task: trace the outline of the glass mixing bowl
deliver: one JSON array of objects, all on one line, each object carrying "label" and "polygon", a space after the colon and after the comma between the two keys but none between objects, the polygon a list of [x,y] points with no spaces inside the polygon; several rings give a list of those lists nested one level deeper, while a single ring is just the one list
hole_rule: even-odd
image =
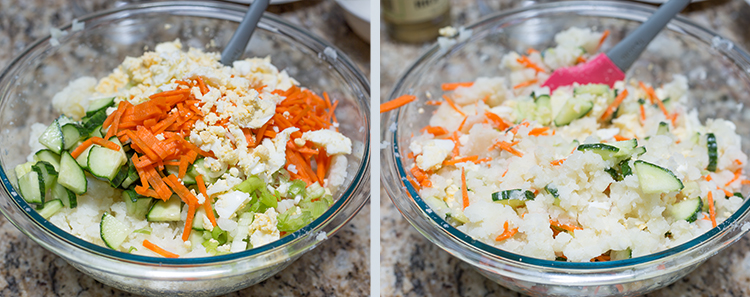
[{"label": "glass mixing bowl", "polygon": [[337,112],[341,132],[353,140],[353,152],[349,157],[348,178],[334,204],[320,217],[304,228],[275,242],[243,252],[203,258],[169,259],[132,255],[89,243],[64,232],[44,219],[22,199],[15,188],[16,178],[13,168],[27,159],[30,127],[35,122],[49,123],[58,116],[52,109],[51,98],[73,79],[83,76],[104,77],[120,64],[127,56],[140,56],[143,52],[161,42],[181,39],[184,45],[219,52],[228,41],[248,7],[238,5],[193,1],[144,3],[97,13],[81,18],[85,25],[83,30],[72,32],[70,26],[61,28],[69,33],[59,38],[60,46],[53,46],[48,37],[33,43],[0,74],[0,179],[3,189],[0,195],[0,210],[20,230],[42,246],[61,257],[77,269],[110,286],[133,293],[149,295],[215,295],[240,289],[257,283],[273,275],[332,235],[354,216],[369,198],[369,85],[365,77],[344,54],[325,41],[272,15],[264,15],[243,57],[269,56],[279,69],[284,69],[302,85],[318,93],[327,92],[333,100],[339,100]]},{"label": "glass mixing bowl", "polygon": [[[552,46],[554,34],[572,26],[589,27],[601,31],[608,29],[612,33],[601,50],[606,51],[649,17],[655,11],[652,7],[622,2],[590,1],[586,2],[561,2],[523,8],[490,16],[468,27],[473,33],[468,39],[447,47],[433,46],[406,71],[393,89],[389,100],[404,94],[417,95],[418,101],[382,115],[381,134],[389,146],[381,151],[381,181],[392,201],[411,224],[423,235],[449,253],[474,266],[482,274],[501,285],[526,294],[552,296],[620,296],[642,294],[665,286],[681,278],[719,251],[740,238],[750,227],[748,216],[750,202],[746,201],[735,214],[708,232],[679,246],[651,255],[624,260],[607,262],[575,263],[541,260],[504,251],[475,240],[453,227],[433,212],[405,177],[413,161],[406,157],[412,133],[417,134],[426,125],[435,108],[424,104],[428,97],[438,98],[442,92],[439,85],[448,82],[471,81],[481,76],[501,76],[508,73],[499,67],[502,56],[510,51],[525,53],[528,48],[544,49]],[[744,136],[743,143],[745,154],[750,144],[750,109],[745,107],[750,101],[746,94],[750,89],[750,56],[731,42],[684,18],[677,17],[655,39],[627,73],[627,77],[659,85],[672,80],[671,74],[682,74],[688,77],[691,96],[690,106],[697,108],[702,121],[709,117],[723,118],[736,122],[738,134]]]}]

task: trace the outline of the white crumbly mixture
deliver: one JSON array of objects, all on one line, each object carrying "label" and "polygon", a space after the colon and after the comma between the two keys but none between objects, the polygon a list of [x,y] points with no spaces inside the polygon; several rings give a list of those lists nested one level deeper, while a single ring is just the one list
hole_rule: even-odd
[{"label": "white crumbly mixture", "polygon": [[[664,103],[670,115],[678,114],[674,123],[647,99],[644,106],[645,121],[641,122],[639,98],[650,98],[636,82],[618,82],[614,88],[620,93],[627,89],[628,93],[611,123],[600,119],[606,108],[614,99],[614,95],[574,94],[573,87],[560,87],[550,95],[551,112],[519,112],[523,106],[533,105],[532,90],[536,96],[550,93],[548,88],[539,87],[551,71],[538,72],[518,63],[519,53],[510,53],[503,59],[503,66],[511,70],[507,77],[478,78],[471,87],[461,87],[448,94],[468,118],[462,116],[446,103],[438,107],[428,125],[444,127],[451,134],[438,136],[425,132],[414,137],[409,147],[410,152],[416,156],[413,165],[428,174],[429,185],[423,184],[419,193],[434,210],[463,232],[490,245],[519,254],[550,260],[563,256],[569,261],[586,262],[605,253],[630,249],[634,258],[680,245],[712,228],[706,207],[693,224],[667,216],[671,204],[692,197],[700,197],[707,207],[707,193],[711,192],[715,203],[717,223],[721,223],[744,203],[741,198],[724,194],[741,191],[742,167],[747,161],[733,123],[722,119],[709,119],[702,125],[696,112],[685,107],[689,96],[686,77],[675,74],[673,81],[655,88],[655,93]],[[631,157],[659,165],[672,171],[685,186],[681,191],[645,194],[635,173],[618,182],[605,170],[616,166],[613,160],[605,160],[595,152],[575,150],[579,143],[616,142],[615,137],[637,138],[638,145],[646,148],[646,154]],[[546,50],[544,59],[539,53],[531,53],[528,58],[546,70],[574,65],[579,56],[589,57],[595,50],[601,35],[588,29],[573,28],[556,35],[557,46]],[[561,127],[550,123],[566,102],[575,98],[594,102],[594,107],[585,116]],[[516,208],[492,201],[491,194],[509,189],[525,189],[536,193],[535,198]],[[463,129],[458,131],[459,158],[470,156],[493,159],[477,164],[470,162],[442,165],[452,157],[454,141],[448,138],[464,122]],[[718,147],[718,159],[716,172],[707,172],[708,158],[706,134],[710,132],[715,134]],[[516,133],[493,125],[485,112],[494,113],[513,127],[525,119],[528,125],[519,125]],[[521,153],[521,157],[499,148],[487,149],[499,141],[516,142],[512,147]],[[465,170],[469,205],[463,209],[461,169]],[[550,220],[577,228],[573,231],[553,232]],[[505,231],[505,222],[518,231],[510,238],[497,240]],[[550,130],[540,136],[529,136],[532,129],[550,125]],[[660,122],[669,123],[669,134],[655,135]],[[538,79],[538,83],[522,88],[512,87],[529,79]],[[558,200],[544,188],[551,183],[557,188]],[[741,173],[740,179],[735,179],[735,172]],[[563,159],[558,166],[551,163]]]},{"label": "white crumbly mixture", "polygon": [[[289,128],[279,132],[274,139],[265,138],[259,146],[250,149],[241,128],[260,128],[273,116],[277,104],[284,100],[283,96],[273,94],[273,90],[285,90],[299,83],[272,65],[269,58],[253,58],[234,62],[232,68],[219,64],[220,55],[191,48],[186,52],[182,50],[182,44],[178,41],[158,44],[153,52],[147,52],[141,57],[129,57],[109,75],[99,80],[89,77],[76,79],[54,96],[52,103],[56,110],[77,120],[83,117],[90,101],[97,98],[116,96],[115,103],[126,99],[133,104],[145,102],[154,93],[176,89],[176,81],[201,76],[210,90],[204,96],[197,86],[190,91],[202,104],[203,119],[196,122],[188,139],[203,150],[213,152],[216,158],[205,158],[206,168],[198,168],[206,177],[219,179],[207,187],[207,195],[216,198],[215,207],[218,225],[233,237],[245,235],[253,248],[281,238],[276,226],[278,214],[296,206],[300,199],[286,199],[277,207],[255,215],[252,222],[245,225],[245,230],[240,230],[236,212],[250,202],[250,195],[231,189],[247,176],[256,175],[266,181],[286,164],[285,149],[290,136],[298,128]],[[150,235],[134,231],[120,248],[125,252],[134,247],[133,253],[156,256],[140,244],[146,239],[181,256],[195,257],[208,255],[202,245],[194,246],[181,240],[184,222],[168,223],[154,223],[127,217],[119,191],[89,176],[89,188],[87,193],[79,197],[78,208],[71,209],[65,208],[50,218],[53,223],[64,230],[88,241],[103,245],[99,232],[99,222],[104,211],[113,214],[131,230],[151,230]],[[327,194],[333,193],[343,184],[346,177],[347,159],[345,155],[352,152],[351,140],[335,130],[318,130],[304,133],[300,145],[308,141],[323,147],[332,158],[329,173],[325,185]],[[32,128],[30,145],[33,152],[43,147],[36,141],[45,125],[36,123]],[[223,252],[235,251],[236,245],[230,241],[216,249]],[[208,231],[214,228],[206,216],[196,217]],[[227,128],[215,124],[224,119],[228,119]],[[206,200],[201,194],[195,193],[200,201]],[[186,217],[187,207],[183,208],[182,218]],[[288,185],[281,185],[280,189],[288,189]],[[210,112],[214,106],[217,112]]]}]

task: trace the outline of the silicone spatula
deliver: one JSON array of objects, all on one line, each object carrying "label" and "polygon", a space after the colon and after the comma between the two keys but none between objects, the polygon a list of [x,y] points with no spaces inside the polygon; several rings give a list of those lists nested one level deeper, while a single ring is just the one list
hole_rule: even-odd
[{"label": "silicone spatula", "polygon": [[542,86],[547,86],[552,91],[561,86],[572,85],[573,83],[586,84],[593,83],[606,84],[612,87],[616,81],[622,80],[626,77],[624,73],[640,55],[653,38],[664,28],[669,21],[689,4],[691,0],[670,0],[665,3],[645,22],[609,51],[598,55],[587,62],[570,67],[556,69]]},{"label": "silicone spatula", "polygon": [[247,11],[238,27],[232,36],[229,42],[221,54],[221,63],[228,66],[231,66],[233,62],[241,57],[257,25],[261,18],[263,13],[269,7],[270,0],[255,0],[250,6]]}]

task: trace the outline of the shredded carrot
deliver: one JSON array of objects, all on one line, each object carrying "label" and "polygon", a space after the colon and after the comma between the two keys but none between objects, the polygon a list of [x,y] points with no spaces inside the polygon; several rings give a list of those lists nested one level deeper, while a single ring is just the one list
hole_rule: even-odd
[{"label": "shredded carrot", "polygon": [[182,239],[183,242],[188,240],[191,231],[194,218],[196,211],[196,205],[192,203],[188,204],[188,212],[183,232]]},{"label": "shredded carrot", "polygon": [[463,128],[468,118],[468,116],[465,116],[461,123],[460,124],[457,130],[458,131],[463,131]]},{"label": "shredded carrot", "polygon": [[383,103],[380,106],[380,113],[383,113],[391,110],[396,109],[413,101],[416,100],[416,96],[412,95],[403,95],[399,97],[390,101]]},{"label": "shredded carrot", "polygon": [[606,120],[622,102],[627,96],[628,95],[628,91],[629,90],[625,89],[621,92],[620,92],[613,102],[607,107],[605,111],[602,115],[600,119],[602,120]]},{"label": "shredded carrot", "polygon": [[507,124],[501,117],[494,113],[487,111],[485,111],[485,116],[494,124],[493,126],[499,130],[503,130],[507,129],[510,125]]},{"label": "shredded carrot", "polygon": [[90,139],[92,140],[93,144],[99,145],[107,148],[113,150],[118,151],[120,150],[120,146],[114,143],[99,137],[91,137]]},{"label": "shredded carrot", "polygon": [[536,70],[538,74],[538,72],[546,73],[546,70],[533,62],[525,56],[520,57],[515,60],[520,64],[521,64],[527,68],[530,68]]},{"label": "shredded carrot", "polygon": [[464,162],[473,162],[478,160],[478,156],[476,155],[472,155],[474,156],[470,156],[461,158],[457,158],[449,160],[444,161],[443,164],[444,165],[453,165]]},{"label": "shredded carrot", "polygon": [[711,181],[712,180],[712,176],[709,174],[708,173],[705,177],[706,182],[707,181]]},{"label": "shredded carrot", "polygon": [[741,183],[742,185],[746,185],[750,184],[750,180],[745,180],[747,179],[741,181]]},{"label": "shredded carrot", "polygon": [[458,88],[459,87],[471,87],[473,84],[473,82],[457,82],[455,83],[443,83],[441,86],[442,90],[445,91],[452,91]]},{"label": "shredded carrot", "polygon": [[733,162],[739,166],[743,165],[743,162],[739,159],[735,159]]},{"label": "shredded carrot", "polygon": [[502,177],[504,178],[507,173],[509,169],[506,169],[501,176]]},{"label": "shredded carrot", "polygon": [[653,88],[649,86],[646,86],[643,82],[639,81],[639,85],[642,90],[647,94],[651,103],[655,103],[655,100],[657,97],[655,93]]},{"label": "shredded carrot", "polygon": [[561,165],[566,159],[564,158],[562,159],[554,160],[549,163],[554,166]]},{"label": "shredded carrot", "polygon": [[518,89],[532,85],[538,82],[538,79],[534,78],[535,79],[528,80],[520,83],[514,86],[513,85],[513,89]]},{"label": "shredded carrot", "polygon": [[550,224],[554,226],[565,230],[572,233],[573,232],[576,230],[583,230],[582,228],[577,226],[571,225],[560,224],[557,220],[554,220],[550,219]]},{"label": "shredded carrot", "polygon": [[523,126],[528,127],[530,123],[525,120],[522,121],[522,122],[511,129],[510,132],[514,134],[518,134],[518,130]]},{"label": "shredded carrot", "polygon": [[463,117],[466,117],[466,115],[447,95],[443,95],[444,100],[457,112]]},{"label": "shredded carrot", "polygon": [[531,136],[538,136],[542,135],[547,132],[550,128],[548,127],[542,127],[538,128],[534,128],[530,131],[528,135]]},{"label": "shredded carrot", "polygon": [[709,212],[712,223],[713,228],[717,227],[716,219],[715,208],[713,198],[712,191],[709,191],[707,195],[707,201],[709,205]]},{"label": "shredded carrot", "polygon": [[466,183],[466,179],[465,170],[463,167],[461,173],[462,185],[462,189],[463,205],[463,209],[464,209],[469,206],[469,202],[468,191]]},{"label": "shredded carrot", "polygon": [[621,135],[618,134],[614,136],[614,139],[617,141],[621,141],[628,140],[630,139]]},{"label": "shredded carrot", "polygon": [[205,200],[203,204],[206,214],[213,226],[216,226],[217,224],[211,205],[211,198],[207,195],[207,191],[204,180],[201,174],[195,177],[200,193],[204,196]]},{"label": "shredded carrot", "polygon": [[479,159],[475,161],[471,161],[474,162],[476,164],[492,161],[494,159],[491,157],[487,157],[485,158]]},{"label": "shredded carrot", "polygon": [[142,244],[144,247],[166,258],[179,258],[179,255],[175,254],[164,249],[154,244],[147,240],[144,240]]},{"label": "shredded carrot", "polygon": [[198,76],[196,80],[197,80],[199,88],[200,88],[201,94],[205,95],[209,91],[204,82],[202,78],[203,77]]},{"label": "shredded carrot", "polygon": [[576,62],[577,64],[584,63],[588,60],[585,57],[581,56],[579,56],[576,60]]},{"label": "shredded carrot", "polygon": [[508,239],[512,237],[517,233],[518,229],[518,227],[511,229],[509,229],[509,225],[508,221],[506,221],[503,226],[504,228],[504,232],[494,239],[497,241],[502,241]]},{"label": "shredded carrot", "polygon": [[645,107],[642,105],[640,105],[640,116],[641,124],[643,125],[645,122],[646,118]]},{"label": "shredded carrot", "polygon": [[427,126],[420,130],[420,132],[424,132],[426,131],[429,133],[434,135],[435,136],[440,136],[446,134],[450,133],[449,132],[448,130],[440,126]]},{"label": "shredded carrot", "polygon": [[738,168],[740,169],[735,170],[733,179],[731,180],[725,184],[725,187],[727,187],[731,184],[739,179],[742,172],[742,168]]},{"label": "shredded carrot", "polygon": [[90,138],[81,143],[77,148],[70,152],[70,153],[73,158],[77,158],[82,153],[89,147],[93,144],[93,140]]},{"label": "shredded carrot", "polygon": [[523,157],[523,153],[517,150],[512,147],[516,142],[512,143],[509,143],[505,141],[499,141],[494,144],[490,147],[490,151],[496,148],[499,148],[509,152],[510,153],[519,157]]},{"label": "shredded carrot", "polygon": [[539,53],[539,51],[533,48],[529,48],[528,50],[527,48],[527,55],[530,55],[534,53]]},{"label": "shredded carrot", "polygon": [[590,262],[599,262],[610,261],[611,259],[609,255],[605,255],[603,254],[601,255],[596,257],[590,260]]},{"label": "shredded carrot", "polygon": [[601,46],[604,42],[610,33],[610,31],[609,30],[605,30],[602,35],[602,36],[599,41],[595,51],[598,51]]},{"label": "shredded carrot", "polygon": [[442,101],[432,100],[428,100],[430,101],[426,101],[425,104],[428,105],[438,106],[442,104]]}]

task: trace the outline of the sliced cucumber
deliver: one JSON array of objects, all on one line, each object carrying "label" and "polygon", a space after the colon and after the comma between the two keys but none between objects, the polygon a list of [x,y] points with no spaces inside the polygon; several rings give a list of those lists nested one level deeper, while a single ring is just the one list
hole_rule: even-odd
[{"label": "sliced cucumber", "polygon": [[44,161],[50,164],[54,167],[56,171],[59,170],[60,161],[60,157],[59,154],[56,154],[50,150],[46,149],[43,149],[35,153],[34,157],[33,157],[35,161]]},{"label": "sliced cucumber", "polygon": [[78,142],[82,138],[80,133],[79,128],[75,123],[69,123],[61,126],[61,130],[63,138],[63,149],[68,150],[74,147]]},{"label": "sliced cucumber", "polygon": [[101,98],[90,101],[89,105],[85,115],[90,116],[97,112],[102,111],[106,112],[106,109],[114,106],[114,103],[115,97],[110,97],[106,98]]},{"label": "sliced cucumber", "polygon": [[39,214],[46,219],[48,219],[64,207],[62,202],[59,200],[50,200],[52,201],[48,201],[44,204],[43,208],[38,211]]},{"label": "sliced cucumber", "polygon": [[138,194],[133,190],[128,189],[122,192],[122,198],[126,205],[127,214],[136,218],[136,219],[140,219],[144,218],[146,214],[149,210],[153,198],[149,197],[142,196]]},{"label": "sliced cucumber", "polygon": [[110,185],[115,188],[119,187],[122,183],[128,176],[128,168],[127,164],[125,164],[119,169],[118,169],[117,173],[114,178],[110,181]]},{"label": "sliced cucumber", "polygon": [[707,133],[707,146],[709,161],[709,163],[706,169],[707,170],[712,172],[716,172],[718,156],[717,149],[717,144],[715,135],[712,133]]},{"label": "sliced cucumber", "polygon": [[35,203],[39,204],[44,203],[44,197],[42,191],[44,187],[43,181],[39,172],[35,170],[31,170],[31,171],[23,175],[19,180],[19,187],[20,193],[26,202],[31,203]]},{"label": "sliced cucumber", "polygon": [[690,223],[697,221],[698,215],[702,210],[703,204],[701,197],[692,198],[683,200],[672,205],[668,207],[667,211],[669,216],[677,220],[685,220]]},{"label": "sliced cucumber", "polygon": [[139,176],[136,169],[134,165],[129,160],[128,165],[127,175],[126,177],[122,182],[120,186],[123,188],[127,188],[131,186],[135,181],[139,180]]},{"label": "sliced cucumber", "polygon": [[[178,166],[170,165],[166,165],[165,168],[168,174],[166,175],[174,174],[175,176],[179,176],[179,168]],[[188,174],[186,174],[182,179],[183,184],[187,186],[187,185],[191,185],[196,184],[195,177]]]},{"label": "sliced cucumber", "polygon": [[630,159],[625,159],[627,160],[624,160],[619,163],[620,171],[620,172],[624,178],[625,177],[631,175],[632,175],[632,169],[629,164]]},{"label": "sliced cucumber", "polygon": [[58,199],[62,201],[63,205],[67,207],[72,209],[77,207],[77,197],[75,193],[59,184],[60,183],[55,183],[51,189],[51,193],[52,199]]},{"label": "sliced cucumber", "polygon": [[567,100],[558,113],[555,117],[554,122],[555,126],[562,126],[567,125],[574,120],[578,119],[586,115],[593,107],[593,102],[585,100],[578,99],[574,97]]},{"label": "sliced cucumber", "polygon": [[120,147],[120,150],[117,151],[121,154],[123,165],[129,159],[126,153],[123,145],[120,141],[116,136],[112,136],[107,140],[113,143],[114,143]]},{"label": "sliced cucumber", "polygon": [[577,150],[582,151],[591,151],[601,156],[603,160],[608,160],[616,156],[620,150],[618,147],[612,145],[601,143],[591,143],[587,144],[582,144],[577,147]]},{"label": "sliced cucumber", "polygon": [[82,169],[68,152],[63,152],[61,155],[60,170],[57,182],[68,189],[79,195],[86,193],[87,187],[87,179]]},{"label": "sliced cucumber", "polygon": [[628,248],[624,250],[611,250],[610,254],[610,258],[612,261],[628,259],[632,258],[632,249]]},{"label": "sliced cucumber", "polygon": [[634,164],[636,176],[638,177],[641,189],[646,194],[671,192],[683,189],[684,185],[675,175],[672,171],[663,167],[641,160],[636,160]]},{"label": "sliced cucumber", "polygon": [[576,87],[573,90],[574,95],[583,94],[589,94],[596,95],[605,96],[610,99],[612,96],[611,90],[607,84],[589,84]]},{"label": "sliced cucumber", "polygon": [[552,110],[551,97],[548,95],[541,95],[535,98],[536,108],[536,119],[540,124],[544,125],[548,125],[552,120]]},{"label": "sliced cucumber", "polygon": [[206,239],[203,236],[203,231],[194,230],[190,233],[189,238],[190,243],[191,241],[191,247],[195,247],[203,244]]},{"label": "sliced cucumber", "polygon": [[32,169],[33,165],[37,162],[28,162],[17,165],[14,169],[16,176],[17,179],[19,179],[27,173],[32,171]]},{"label": "sliced cucumber", "polygon": [[53,166],[48,163],[44,161],[39,161],[33,166],[32,170],[36,171],[40,174],[44,186],[42,196],[44,197],[46,192],[49,191],[53,184],[56,182],[58,175]]},{"label": "sliced cucumber", "polygon": [[166,201],[161,200],[157,200],[146,215],[147,220],[153,222],[163,222],[180,221],[181,203],[181,199],[174,194],[171,198]]},{"label": "sliced cucumber", "polygon": [[606,168],[605,171],[611,176],[613,180],[617,181],[621,181],[623,180],[623,176],[622,175],[619,171],[614,168],[609,167],[611,168]]},{"label": "sliced cucumber", "polygon": [[656,135],[667,135],[669,132],[669,125],[665,122],[661,121],[663,122],[660,122],[658,127],[657,130]]},{"label": "sliced cucumber", "polygon": [[500,192],[496,192],[492,194],[492,200],[499,203],[503,204],[508,205],[514,208],[525,206],[525,200],[532,200],[535,198],[534,193],[528,190],[516,189],[512,189],[510,190],[505,190]]},{"label": "sliced cucumber", "polygon": [[544,189],[551,195],[555,198],[559,198],[559,195],[557,187],[552,183],[551,183],[547,185],[546,185]]},{"label": "sliced cucumber", "polygon": [[100,234],[101,238],[108,247],[115,250],[119,250],[120,245],[125,241],[131,232],[127,226],[122,222],[110,214],[105,212],[102,217],[100,224]]},{"label": "sliced cucumber", "polygon": [[39,142],[53,152],[59,155],[63,148],[63,134],[60,126],[58,120],[54,120],[50,126],[39,136]]},{"label": "sliced cucumber", "polygon": [[635,148],[631,154],[632,155],[640,156],[646,153],[646,151],[647,151],[645,147],[642,146],[640,147]]},{"label": "sliced cucumber", "polygon": [[84,169],[88,169],[88,160],[89,154],[93,146],[93,145],[88,147],[75,159],[79,166]]},{"label": "sliced cucumber", "polygon": [[617,157],[630,156],[636,148],[638,144],[637,140],[635,138],[627,140],[619,141],[610,144],[616,147],[620,150],[613,156]]},{"label": "sliced cucumber", "polygon": [[107,117],[106,110],[100,110],[96,112],[83,118],[81,122],[81,133],[85,136],[96,136],[101,137],[101,127],[103,123]]},{"label": "sliced cucumber", "polygon": [[122,156],[121,152],[117,151],[97,145],[93,145],[88,158],[89,170],[91,174],[99,178],[105,179],[109,181],[113,180],[124,164],[126,160]]},{"label": "sliced cucumber", "polygon": [[205,211],[203,207],[198,207],[193,220],[192,229],[197,230],[204,231],[205,229],[203,225],[204,219],[204,217],[207,217]]}]

